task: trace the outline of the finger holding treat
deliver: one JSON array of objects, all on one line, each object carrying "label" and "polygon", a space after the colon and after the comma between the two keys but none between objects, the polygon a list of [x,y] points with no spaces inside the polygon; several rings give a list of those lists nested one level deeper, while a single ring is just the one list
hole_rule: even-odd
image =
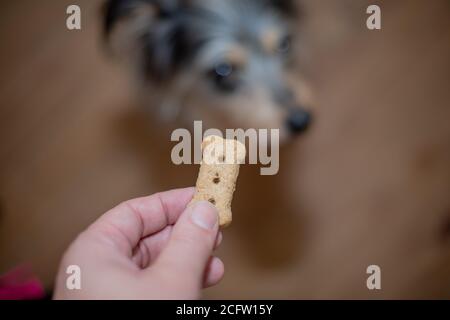
[{"label": "finger holding treat", "polygon": [[240,164],[244,163],[246,155],[246,150],[245,145],[238,141],[233,139],[224,139],[218,136],[213,135],[205,138],[202,144],[202,151],[203,157],[196,185],[196,192],[190,204],[199,201],[208,201],[217,207],[219,214],[219,223],[221,227],[226,227],[231,223],[232,217],[231,204],[236,185]]}]

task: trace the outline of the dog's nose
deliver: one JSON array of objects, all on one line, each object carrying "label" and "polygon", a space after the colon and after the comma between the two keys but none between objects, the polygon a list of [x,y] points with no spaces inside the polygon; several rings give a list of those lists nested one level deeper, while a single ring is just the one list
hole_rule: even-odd
[{"label": "dog's nose", "polygon": [[301,133],[305,131],[307,129],[311,122],[311,118],[312,118],[310,113],[304,110],[299,109],[295,109],[291,111],[290,112],[290,113],[287,120],[287,124],[289,129],[292,133]]}]

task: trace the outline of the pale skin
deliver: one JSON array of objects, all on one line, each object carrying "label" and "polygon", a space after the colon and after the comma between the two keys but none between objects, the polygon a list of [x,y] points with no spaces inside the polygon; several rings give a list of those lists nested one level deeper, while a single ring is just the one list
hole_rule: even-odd
[{"label": "pale skin", "polygon": [[[224,266],[219,258],[212,256],[214,250],[220,244],[222,236],[218,226],[218,215],[214,206],[205,200],[186,208],[194,193],[194,188],[172,190],[123,202],[103,215],[78,236],[66,252],[61,262],[56,281],[54,299],[196,299],[201,297],[202,289],[216,284],[223,278]],[[69,265],[78,265],[81,271],[81,290],[69,290],[66,286],[66,270]]]}]

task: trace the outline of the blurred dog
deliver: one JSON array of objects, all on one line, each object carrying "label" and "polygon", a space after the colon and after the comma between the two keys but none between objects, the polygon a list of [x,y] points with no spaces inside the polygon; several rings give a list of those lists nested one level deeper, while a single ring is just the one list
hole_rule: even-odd
[{"label": "blurred dog", "polygon": [[106,3],[105,24],[105,35],[113,50],[127,61],[140,79],[146,98],[162,119],[171,121],[180,119],[191,124],[195,120],[202,120],[204,127],[225,128],[279,128],[281,139],[285,141],[290,137],[305,130],[311,121],[311,115],[298,102],[292,79],[296,79],[292,50],[293,46],[293,21],[297,16],[293,1],[279,0],[110,0]]}]

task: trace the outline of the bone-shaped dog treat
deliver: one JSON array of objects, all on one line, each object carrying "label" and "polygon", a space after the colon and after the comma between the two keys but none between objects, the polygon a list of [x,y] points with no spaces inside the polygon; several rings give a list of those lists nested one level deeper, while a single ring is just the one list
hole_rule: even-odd
[{"label": "bone-shaped dog treat", "polygon": [[232,219],[231,205],[233,194],[235,190],[236,182],[239,172],[239,165],[245,161],[246,153],[245,145],[236,140],[224,139],[218,136],[208,136],[203,140],[202,147],[203,157],[196,185],[196,192],[190,204],[199,201],[204,200],[214,204],[218,211],[219,215],[219,225],[224,228],[231,223]]}]

